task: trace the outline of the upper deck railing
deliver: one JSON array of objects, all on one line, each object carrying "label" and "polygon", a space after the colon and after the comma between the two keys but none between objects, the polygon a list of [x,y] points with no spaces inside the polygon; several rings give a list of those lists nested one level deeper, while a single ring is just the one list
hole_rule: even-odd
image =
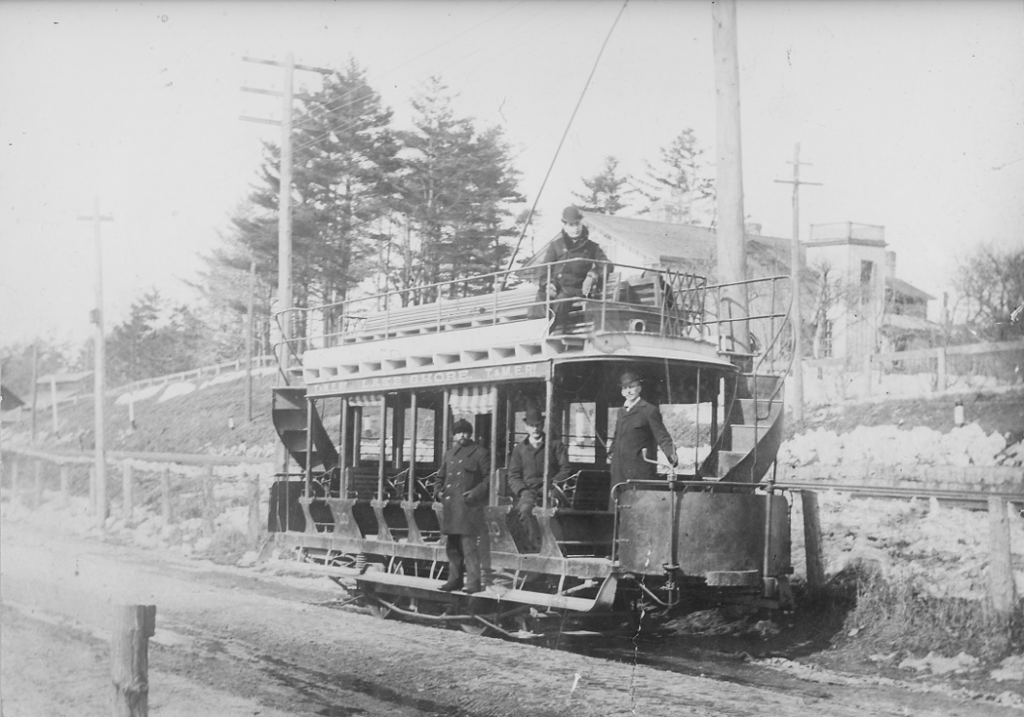
[{"label": "upper deck railing", "polygon": [[[712,343],[726,353],[776,354],[780,346],[781,328],[788,310],[777,310],[778,282],[788,282],[788,277],[774,277],[709,287],[704,276],[670,269],[595,262],[600,278],[588,297],[551,298],[545,289],[565,263],[558,262],[496,272],[309,307],[288,309],[275,316],[285,338],[281,343],[296,361],[307,351],[371,340],[383,340],[421,334],[548,318],[558,301],[570,301],[572,306],[568,325],[547,331],[550,338],[580,336],[596,332],[629,332]],[[767,300],[767,310],[745,316],[727,315],[721,289],[738,284],[769,287],[758,294]],[[759,347],[734,347],[728,339],[730,325],[738,320],[761,325]]]}]

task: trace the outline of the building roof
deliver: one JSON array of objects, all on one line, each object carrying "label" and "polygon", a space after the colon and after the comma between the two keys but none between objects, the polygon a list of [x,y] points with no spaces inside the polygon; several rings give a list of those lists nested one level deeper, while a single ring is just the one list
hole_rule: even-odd
[{"label": "building roof", "polygon": [[84,371],[73,373],[53,373],[38,377],[36,383],[49,385],[53,381],[59,385],[64,384],[72,384],[80,382],[92,376],[93,371]]},{"label": "building roof", "polygon": [[[695,225],[654,221],[640,218],[622,217],[589,212],[583,212],[591,233],[599,233],[628,245],[636,251],[647,256],[650,262],[714,262],[717,255],[717,235],[714,229]],[[764,265],[772,264],[781,270],[788,271],[790,256],[790,240],[746,233],[749,256]],[[540,262],[553,238],[523,265],[529,266]]]},{"label": "building roof", "polygon": [[904,280],[897,278],[886,278],[886,286],[892,290],[894,294],[906,297],[926,301],[933,300],[936,298],[929,294],[913,286]]},{"label": "building roof", "polygon": [[24,401],[6,386],[0,384],[0,410],[6,411],[15,409],[21,406],[25,405]]}]

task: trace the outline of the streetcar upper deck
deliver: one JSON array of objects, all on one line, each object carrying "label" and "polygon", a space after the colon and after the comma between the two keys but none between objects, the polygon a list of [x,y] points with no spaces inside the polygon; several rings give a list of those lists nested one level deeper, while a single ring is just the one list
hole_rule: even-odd
[{"label": "streetcar upper deck", "polygon": [[301,357],[302,381],[317,395],[352,393],[409,385],[403,377],[440,373],[458,381],[509,379],[528,376],[530,363],[595,358],[642,356],[725,366],[730,362],[722,354],[716,287],[709,287],[705,277],[670,269],[601,264],[602,280],[590,297],[572,299],[569,325],[553,330],[547,317],[554,301],[538,289],[557,265],[542,265],[354,299],[318,307],[291,310],[289,329],[302,325],[305,337],[288,339],[293,354]]}]

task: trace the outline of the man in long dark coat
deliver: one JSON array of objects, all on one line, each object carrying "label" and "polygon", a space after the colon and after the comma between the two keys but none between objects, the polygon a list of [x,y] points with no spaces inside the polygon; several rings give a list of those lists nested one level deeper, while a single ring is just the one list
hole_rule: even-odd
[{"label": "man in long dark coat", "polygon": [[448,592],[463,588],[468,593],[481,592],[481,563],[476,539],[485,531],[484,507],[486,503],[489,489],[490,456],[488,450],[472,441],[472,426],[468,421],[459,419],[453,426],[453,446],[445,452],[437,478],[435,498],[444,504],[440,532],[447,536],[446,551],[449,562],[449,578],[439,589]]},{"label": "man in long dark coat", "polygon": [[634,371],[626,371],[620,377],[620,386],[625,402],[617,421],[613,438],[608,449],[611,454],[611,486],[630,480],[653,480],[657,477],[656,466],[644,460],[645,455],[652,460],[656,459],[659,446],[673,466],[678,466],[678,459],[672,439],[665,426],[658,407],[641,398],[642,380]]},{"label": "man in long dark coat", "polygon": [[[536,552],[540,547],[540,530],[536,519],[532,514],[534,507],[543,502],[544,467],[545,457],[548,453],[544,430],[544,416],[534,407],[526,411],[524,422],[527,428],[527,437],[513,448],[508,470],[508,487],[516,500],[515,511],[528,543],[525,552]],[[571,471],[567,447],[556,438],[550,442],[550,484],[566,479]]]}]

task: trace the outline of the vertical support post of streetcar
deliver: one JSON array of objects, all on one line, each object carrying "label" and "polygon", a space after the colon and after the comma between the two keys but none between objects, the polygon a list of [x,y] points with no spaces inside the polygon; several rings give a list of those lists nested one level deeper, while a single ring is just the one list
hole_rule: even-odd
[{"label": "vertical support post of streetcar", "polygon": [[750,353],[748,321],[747,286],[741,283],[746,280],[746,256],[744,221],[739,81],[735,0],[718,0],[712,4],[714,69],[716,90],[717,162],[717,204],[718,220],[717,241],[719,281],[729,285],[722,287],[719,318],[729,319],[725,349],[731,352]]},{"label": "vertical support post of streetcar", "polygon": [[542,506],[545,510],[551,507],[549,497],[551,476],[550,469],[552,450],[553,420],[553,396],[554,392],[553,383],[554,364],[549,361],[547,374],[545,378],[545,401],[546,437],[544,449],[545,455],[543,475],[543,493]]},{"label": "vertical support post of streetcar", "polygon": [[377,501],[383,501],[384,497],[385,468],[387,459],[386,452],[387,419],[386,396],[381,394],[380,402],[379,425],[379,451],[378,480]]},{"label": "vertical support post of streetcar", "polygon": [[339,497],[344,498],[348,498],[348,490],[346,470],[348,466],[347,459],[351,437],[349,427],[349,403],[348,398],[343,396],[341,399],[341,411],[339,433],[340,437],[339,444]]},{"label": "vertical support post of streetcar", "polygon": [[315,410],[314,401],[316,400],[306,395],[306,435],[305,458],[304,483],[304,495],[307,499],[312,497],[312,477],[314,436],[313,419]]},{"label": "vertical support post of streetcar", "polygon": [[406,499],[410,502],[415,500],[416,463],[417,455],[418,425],[418,406],[417,395],[414,390],[410,397],[411,428],[410,433],[410,452],[407,484]]},{"label": "vertical support post of streetcar", "polygon": [[148,641],[155,633],[156,605],[122,605],[115,608],[113,630],[111,640],[111,675],[113,690],[112,706],[115,717],[146,717],[148,713]]}]

